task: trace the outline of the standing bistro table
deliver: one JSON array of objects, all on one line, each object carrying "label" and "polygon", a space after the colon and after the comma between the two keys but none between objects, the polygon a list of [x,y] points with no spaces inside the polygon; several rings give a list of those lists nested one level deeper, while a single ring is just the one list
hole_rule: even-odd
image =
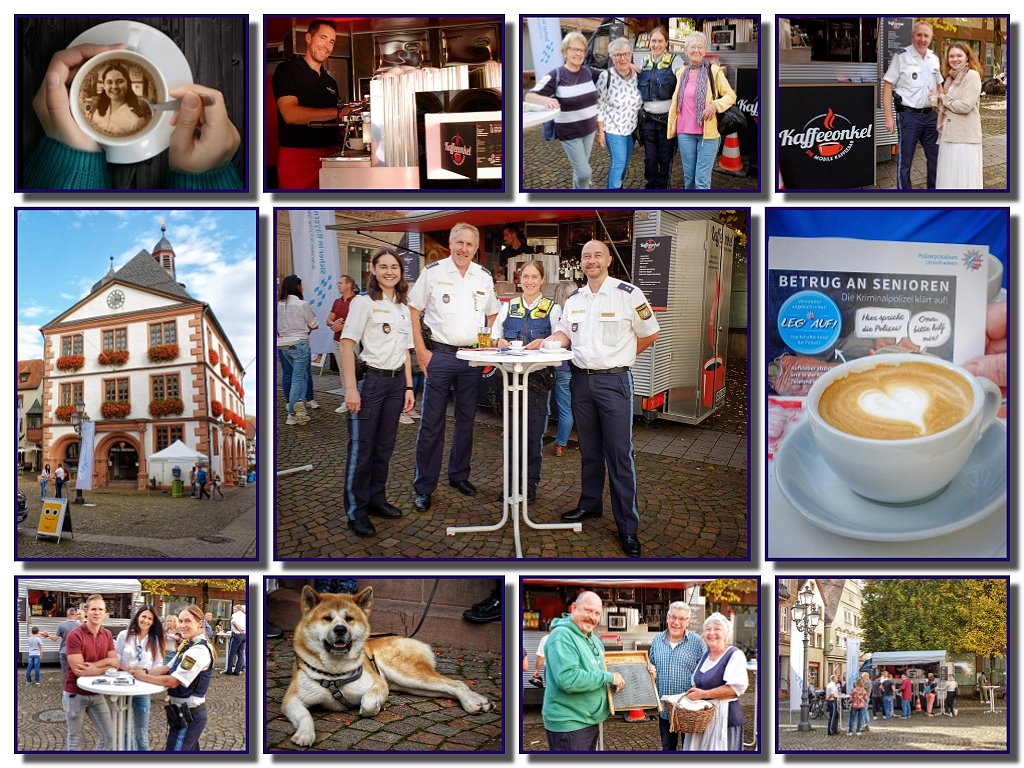
[{"label": "standing bistro table", "polygon": [[[516,557],[522,558],[520,535],[520,513],[526,525],[539,530],[569,529],[579,533],[582,529],[582,523],[562,523],[542,524],[531,521],[528,515],[527,485],[528,463],[520,445],[528,423],[529,375],[538,369],[556,366],[572,358],[571,350],[561,349],[556,352],[464,349],[457,352],[457,358],[466,361],[472,366],[495,366],[501,372],[503,381],[503,513],[500,521],[492,525],[480,526],[448,526],[446,535],[453,536],[458,533],[497,531],[504,527],[511,515],[513,522]],[[521,482],[517,484],[512,479],[518,476]]]},{"label": "standing bistro table", "polygon": [[77,686],[88,692],[107,696],[111,706],[111,713],[114,726],[114,751],[132,751],[136,749],[132,739],[134,735],[132,698],[141,695],[152,695],[167,690],[164,686],[135,680],[128,672],[118,672],[117,676],[102,675],[78,677]]},{"label": "standing bistro table", "polygon": [[982,687],[988,692],[989,704],[989,709],[983,711],[986,713],[998,713],[1001,711],[996,709],[995,704],[995,692],[999,686],[991,685],[987,685]]}]

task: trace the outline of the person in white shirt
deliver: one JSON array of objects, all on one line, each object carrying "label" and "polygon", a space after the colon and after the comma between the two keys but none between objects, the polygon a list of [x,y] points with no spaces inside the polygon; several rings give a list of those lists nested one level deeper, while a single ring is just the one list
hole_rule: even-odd
[{"label": "person in white shirt", "polygon": [[283,374],[290,374],[290,383],[287,399],[287,425],[304,425],[309,421],[304,400],[310,369],[310,356],[309,333],[319,327],[317,319],[312,309],[303,299],[303,288],[301,279],[296,275],[288,275],[281,282],[277,311],[276,344]]},{"label": "person in white shirt", "polygon": [[[560,516],[567,523],[602,516],[603,497],[606,463],[611,490],[612,508],[623,552],[630,557],[640,557],[637,481],[632,455],[633,384],[630,369],[638,355],[656,342],[660,327],[642,290],[631,284],[609,276],[611,257],[609,249],[603,242],[592,240],[582,248],[581,265],[588,283],[568,298],[554,334],[550,338],[564,347],[572,344],[571,381],[572,409],[578,435],[582,462],[581,494],[576,508]],[[529,346],[541,346],[540,339]]]},{"label": "person in white shirt", "polygon": [[[121,631],[115,641],[115,649],[122,668],[130,671],[137,668],[152,669],[162,664],[164,655],[164,631],[159,618],[152,606],[144,605],[136,611],[127,629]],[[134,749],[140,751],[149,751],[149,727],[151,707],[151,697],[147,695],[132,696]]]},{"label": "person in white shirt", "polygon": [[[482,369],[455,357],[460,348],[475,345],[481,327],[492,325],[499,308],[491,273],[473,260],[479,249],[479,231],[471,224],[459,222],[452,227],[449,237],[450,257],[426,265],[409,293],[413,339],[418,363],[427,378],[423,398],[421,421],[417,437],[414,488],[416,509],[422,512],[430,508],[432,495],[438,483],[443,452],[448,393],[455,390],[455,424],[448,466],[448,483],[464,495],[474,495],[477,489],[470,481],[474,418]],[[424,334],[423,326],[429,329],[429,344]]]},{"label": "person in white shirt", "polygon": [[231,620],[231,636],[229,644],[227,668],[224,674],[231,675],[240,675],[242,669],[245,664],[247,622],[244,605],[235,605]]},{"label": "person in white shirt", "polygon": [[[345,469],[344,509],[350,529],[358,536],[372,536],[377,532],[368,515],[395,520],[403,513],[387,501],[386,486],[401,413],[410,411],[414,403],[410,349],[413,343],[411,316],[407,301],[408,286],[403,277],[403,262],[393,248],[383,248],[373,255],[366,293],[353,297],[339,342],[341,350],[340,364],[345,385],[345,405],[348,411],[348,448]],[[361,359],[365,366],[362,379],[357,385],[355,350],[361,344]]]}]

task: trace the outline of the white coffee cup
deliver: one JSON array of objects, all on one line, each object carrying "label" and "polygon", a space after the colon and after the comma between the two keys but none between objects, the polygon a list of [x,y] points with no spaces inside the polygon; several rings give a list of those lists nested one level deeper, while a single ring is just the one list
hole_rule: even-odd
[{"label": "white coffee cup", "polygon": [[513,340],[509,342],[509,347],[514,350],[520,350],[523,346],[523,342],[520,340]]},{"label": "white coffee cup", "polygon": [[[103,52],[93,57],[80,67],[72,82],[70,92],[71,112],[78,126],[91,138],[101,145],[117,147],[129,146],[145,141],[163,121],[170,119],[170,112],[149,110],[141,101],[160,102],[169,100],[167,82],[158,67],[147,57],[130,48]],[[125,105],[116,111],[103,106],[103,76],[114,65],[127,76],[126,87],[135,97],[127,96]],[[129,99],[136,101],[137,105],[131,105]],[[98,114],[101,108],[105,111],[103,115]]]},{"label": "white coffee cup", "polygon": [[993,255],[989,254],[987,260],[987,292],[988,302],[992,303],[998,296],[1002,287],[1004,268],[1002,263],[998,258]]},{"label": "white coffee cup", "polygon": [[346,140],[346,146],[351,150],[360,152],[365,150],[365,141],[361,138],[352,137]]},{"label": "white coffee cup", "polygon": [[[974,376],[962,368],[939,358],[923,355],[894,353],[862,357],[837,366],[821,376],[812,386],[806,398],[805,407],[816,444],[824,460],[836,475],[855,492],[869,499],[888,504],[908,504],[927,500],[939,494],[962,469],[979,438],[993,421],[1002,402],[1002,394],[994,382]],[[819,412],[818,404],[823,394],[833,382],[852,373],[865,371],[879,365],[897,365],[910,362],[943,367],[963,378],[972,390],[973,402],[966,414],[959,422],[944,430],[919,437],[896,439],[862,437],[844,432],[825,421]]]},{"label": "white coffee cup", "polygon": [[550,350],[552,351],[561,349],[561,345],[556,341],[549,341],[551,340],[542,342],[542,348],[546,350]]}]

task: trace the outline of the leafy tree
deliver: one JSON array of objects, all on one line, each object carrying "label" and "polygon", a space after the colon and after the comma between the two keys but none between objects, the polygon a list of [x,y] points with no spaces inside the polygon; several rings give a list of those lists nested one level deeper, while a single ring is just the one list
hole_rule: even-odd
[{"label": "leafy tree", "polygon": [[177,586],[189,586],[202,585],[202,596],[200,600],[200,607],[204,609],[209,603],[209,592],[211,588],[229,591],[240,591],[244,594],[248,586],[246,579],[215,578],[205,579],[189,579],[140,579],[142,589],[156,595],[166,596],[172,593]]},{"label": "leafy tree", "polygon": [[1005,652],[1007,633],[1007,586],[1005,580],[969,579],[912,579],[872,580],[865,580],[863,592],[864,604],[862,623],[865,635],[864,650],[868,652],[885,651],[942,649],[954,653],[970,653],[991,657]]},{"label": "leafy tree", "polygon": [[756,580],[748,579],[715,579],[702,586],[704,595],[710,608],[718,610],[730,603],[741,603],[745,594],[756,592],[757,586]]}]

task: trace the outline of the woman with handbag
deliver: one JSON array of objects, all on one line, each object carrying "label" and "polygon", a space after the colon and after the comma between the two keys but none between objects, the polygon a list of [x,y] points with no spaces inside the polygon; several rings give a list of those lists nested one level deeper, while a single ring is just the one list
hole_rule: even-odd
[{"label": "woman with handbag", "polygon": [[936,182],[936,189],[983,189],[982,132],[980,114],[981,80],[982,67],[974,51],[963,43],[952,43],[947,51],[943,67],[946,74],[942,92],[938,96],[939,105],[937,123],[939,137]]},{"label": "woman with handbag", "polygon": [[704,732],[686,737],[683,751],[742,751],[744,716],[738,699],[747,689],[749,684],[745,656],[739,648],[732,645],[731,623],[723,614],[716,612],[706,618],[703,625],[703,636],[707,649],[692,676],[692,686],[685,694],[685,698],[693,700],[709,700],[717,706],[714,718]]},{"label": "woman with handbag", "polygon": [[608,50],[613,66],[599,74],[597,85],[599,96],[597,127],[597,143],[608,150],[611,159],[607,184],[607,189],[620,189],[634,145],[633,134],[637,125],[638,112],[643,102],[637,85],[638,77],[632,66],[632,46],[626,38],[617,38],[609,44]]},{"label": "woman with handbag", "polygon": [[689,63],[677,72],[677,82],[669,114],[667,129],[667,138],[677,137],[683,171],[684,189],[710,189],[712,170],[721,139],[716,116],[725,112],[735,104],[737,98],[725,75],[725,68],[704,61],[707,48],[707,39],[703,33],[693,32],[686,38],[684,50]]},{"label": "woman with handbag", "polygon": [[590,189],[592,172],[589,160],[596,135],[599,94],[595,85],[592,70],[584,64],[587,51],[587,40],[578,32],[569,32],[562,41],[562,54],[566,64],[540,79],[535,87],[523,97],[526,102],[538,104],[549,109],[561,109],[554,120],[555,133],[573,169],[572,189]]}]

